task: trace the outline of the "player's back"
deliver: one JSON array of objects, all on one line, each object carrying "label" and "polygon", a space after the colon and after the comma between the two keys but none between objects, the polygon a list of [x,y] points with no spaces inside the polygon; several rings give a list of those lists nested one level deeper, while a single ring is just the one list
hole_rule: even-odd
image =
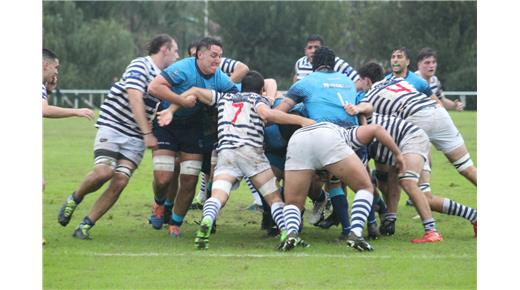
[{"label": "player's back", "polygon": [[239,93],[233,94],[229,93],[221,96],[218,101],[218,140],[217,152],[226,149],[235,149],[244,145],[255,147],[262,148],[264,139],[264,122],[256,111],[256,107],[262,103],[270,107],[269,101],[266,98],[255,93]]},{"label": "player's back", "polygon": [[348,78],[343,74],[336,72],[322,72],[318,71],[312,73],[308,76],[292,85],[286,96],[298,103],[302,101],[305,105],[305,109],[308,117],[318,122],[324,121],[334,123],[343,126],[348,126],[358,124],[357,117],[348,115],[343,107],[343,104],[356,104],[356,91],[354,82]]},{"label": "player's back", "polygon": [[412,85],[402,78],[393,78],[391,79],[385,79],[374,84],[371,90],[367,92],[362,102],[367,102],[371,103],[376,113],[387,115],[393,115],[405,119],[423,108],[437,104],[434,100],[418,91]]}]

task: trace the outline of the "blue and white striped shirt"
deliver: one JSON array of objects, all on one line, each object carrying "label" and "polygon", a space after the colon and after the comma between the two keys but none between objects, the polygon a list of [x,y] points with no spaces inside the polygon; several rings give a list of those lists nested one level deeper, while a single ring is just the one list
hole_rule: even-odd
[{"label": "blue and white striped shirt", "polygon": [[269,100],[265,97],[255,93],[245,92],[233,94],[234,93],[219,94],[219,98],[217,102],[218,106],[218,139],[217,152],[226,149],[235,149],[242,146],[263,147],[265,123],[256,111],[259,106],[264,105],[270,108]]},{"label": "blue and white striped shirt", "polygon": [[128,66],[119,81],[113,84],[101,107],[100,115],[96,123],[96,127],[104,126],[109,127],[131,137],[142,138],[142,133],[138,125],[135,120],[129,104],[128,94],[127,89],[134,89],[143,93],[143,97],[145,112],[148,120],[151,120],[155,112],[160,99],[153,97],[147,93],[148,85],[161,71],[153,62],[150,56],[133,59]]},{"label": "blue and white striped shirt", "polygon": [[395,116],[404,119],[412,115],[423,108],[435,105],[437,103],[433,99],[418,91],[409,83],[402,78],[392,78],[387,80],[385,79],[374,84],[373,87],[365,96],[361,101],[371,103],[376,113]]}]

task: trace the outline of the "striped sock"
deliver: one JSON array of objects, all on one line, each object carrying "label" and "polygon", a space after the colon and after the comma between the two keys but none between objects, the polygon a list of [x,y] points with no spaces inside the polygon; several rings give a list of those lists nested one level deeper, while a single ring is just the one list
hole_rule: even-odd
[{"label": "striped sock", "polygon": [[386,220],[395,222],[397,218],[397,214],[395,213],[387,212],[384,216],[383,220]]},{"label": "striped sock", "polygon": [[198,196],[199,201],[203,202],[207,199],[206,194],[206,175],[203,173],[201,173],[200,178],[200,186]]},{"label": "striped sock", "polygon": [[217,198],[211,197],[204,202],[203,213],[203,219],[208,218],[210,218],[212,223],[215,220],[221,207],[221,203]]},{"label": "striped sock", "polygon": [[301,213],[298,207],[294,205],[290,204],[291,205],[285,205],[283,209],[283,216],[285,221],[285,225],[287,229],[288,233],[298,233],[301,221]]},{"label": "striped sock", "polygon": [[352,218],[351,227],[351,231],[357,236],[361,236],[366,221],[371,209],[373,198],[373,194],[368,191],[363,189],[356,192],[352,206],[352,212],[351,214]]},{"label": "striped sock", "polygon": [[425,232],[432,231],[436,231],[436,227],[435,220],[432,218],[430,218],[422,221]]},{"label": "striped sock", "polygon": [[283,212],[284,204],[283,202],[276,202],[272,204],[271,209],[271,214],[273,219],[280,230],[281,231],[287,228],[286,227],[284,220],[284,216]]},{"label": "striped sock", "polygon": [[477,210],[467,206],[458,203],[449,199],[445,198],[443,204],[443,213],[445,213],[449,215],[454,215],[462,217],[468,220],[472,223],[474,223],[477,219]]},{"label": "striped sock", "polygon": [[262,202],[260,198],[260,194],[257,190],[256,188],[251,181],[250,178],[246,177],[245,176],[245,180],[250,190],[255,201],[255,204],[261,206],[262,204]]}]

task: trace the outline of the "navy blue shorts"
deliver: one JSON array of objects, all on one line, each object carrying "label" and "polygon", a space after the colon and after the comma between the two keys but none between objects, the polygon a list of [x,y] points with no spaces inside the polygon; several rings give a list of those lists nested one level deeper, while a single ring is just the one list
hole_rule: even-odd
[{"label": "navy blue shorts", "polygon": [[158,148],[178,152],[182,152],[194,154],[202,154],[204,151],[204,142],[202,136],[202,125],[199,123],[191,121],[180,121],[174,119],[170,125],[161,127],[154,120],[153,125],[153,133],[158,141]]}]

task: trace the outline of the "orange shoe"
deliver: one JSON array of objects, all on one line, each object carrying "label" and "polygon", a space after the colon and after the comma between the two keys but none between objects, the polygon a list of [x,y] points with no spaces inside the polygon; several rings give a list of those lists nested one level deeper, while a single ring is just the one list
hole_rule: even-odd
[{"label": "orange shoe", "polygon": [[165,206],[163,205],[158,205],[155,201],[152,205],[152,214],[149,219],[149,221],[153,228],[158,230],[162,228],[164,219]]},{"label": "orange shoe", "polygon": [[169,225],[168,228],[169,235],[173,237],[180,237],[181,234],[180,227],[175,225]]},{"label": "orange shoe", "polygon": [[476,223],[472,223],[475,236],[476,239],[477,235],[477,221],[474,222]]},{"label": "orange shoe", "polygon": [[430,243],[442,241],[443,239],[440,233],[439,233],[435,231],[427,231],[422,238],[412,240],[411,242],[414,243]]}]

